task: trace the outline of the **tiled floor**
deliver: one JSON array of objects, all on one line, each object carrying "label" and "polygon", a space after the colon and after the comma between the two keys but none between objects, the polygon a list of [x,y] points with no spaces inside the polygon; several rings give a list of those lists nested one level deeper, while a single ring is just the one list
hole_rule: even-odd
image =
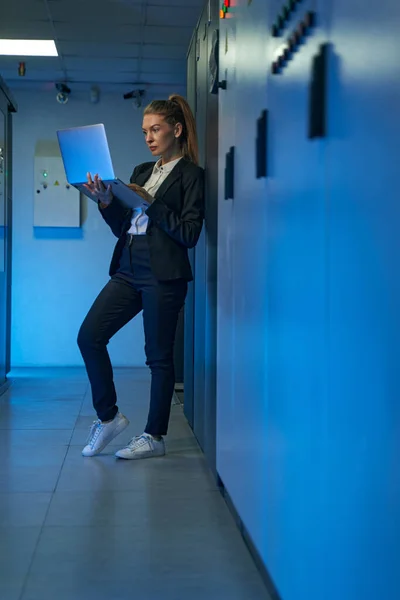
[{"label": "tiled floor", "polygon": [[0,600],[126,600],[136,598],[175,600],[269,600],[263,584],[184,417],[181,406],[173,406],[170,432],[167,440],[168,454],[165,458],[134,462],[116,460],[113,452],[136,433],[141,433],[145,421],[149,384],[147,370],[117,370],[116,381],[121,409],[131,421],[130,427],[99,457],[83,458],[80,453],[93,417],[89,389],[83,369],[22,372],[0,401]]}]

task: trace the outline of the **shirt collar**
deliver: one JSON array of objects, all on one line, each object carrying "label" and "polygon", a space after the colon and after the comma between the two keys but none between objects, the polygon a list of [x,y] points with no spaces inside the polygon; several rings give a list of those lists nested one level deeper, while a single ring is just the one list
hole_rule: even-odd
[{"label": "shirt collar", "polygon": [[179,158],[169,162],[161,167],[161,159],[158,160],[154,167],[154,172],[161,172],[169,174],[171,172],[181,159],[183,157],[179,157]]}]

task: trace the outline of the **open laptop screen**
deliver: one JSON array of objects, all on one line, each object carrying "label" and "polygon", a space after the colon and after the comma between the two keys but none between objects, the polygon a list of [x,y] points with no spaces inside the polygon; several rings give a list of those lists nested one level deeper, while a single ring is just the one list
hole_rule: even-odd
[{"label": "open laptop screen", "polygon": [[66,174],[67,180],[71,185],[81,184],[87,182],[87,173],[90,172],[94,176],[97,172],[102,180],[106,181],[115,179],[114,171],[112,163],[104,126],[103,124],[94,125],[74,128],[57,131],[58,140]]}]

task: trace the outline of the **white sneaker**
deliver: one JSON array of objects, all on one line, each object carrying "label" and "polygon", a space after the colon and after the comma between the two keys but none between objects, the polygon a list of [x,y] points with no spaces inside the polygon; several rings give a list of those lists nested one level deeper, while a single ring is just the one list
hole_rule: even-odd
[{"label": "white sneaker", "polygon": [[119,412],[112,421],[108,423],[104,423],[100,420],[96,420],[91,427],[87,443],[82,452],[82,456],[91,457],[97,455],[118,435],[130,424],[127,418]]},{"label": "white sneaker", "polygon": [[134,460],[161,456],[165,456],[165,444],[163,439],[160,441],[155,440],[151,435],[144,433],[140,436],[134,437],[130,442],[127,447],[116,452],[116,456],[123,459]]}]

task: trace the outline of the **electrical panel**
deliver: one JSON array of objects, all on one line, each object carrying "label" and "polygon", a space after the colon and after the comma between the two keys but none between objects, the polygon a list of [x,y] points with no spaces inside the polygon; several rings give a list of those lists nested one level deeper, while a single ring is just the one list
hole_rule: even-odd
[{"label": "electrical panel", "polygon": [[64,168],[62,160],[60,156],[35,156],[34,173],[34,227],[80,227],[80,195],[79,191],[67,182]]}]

